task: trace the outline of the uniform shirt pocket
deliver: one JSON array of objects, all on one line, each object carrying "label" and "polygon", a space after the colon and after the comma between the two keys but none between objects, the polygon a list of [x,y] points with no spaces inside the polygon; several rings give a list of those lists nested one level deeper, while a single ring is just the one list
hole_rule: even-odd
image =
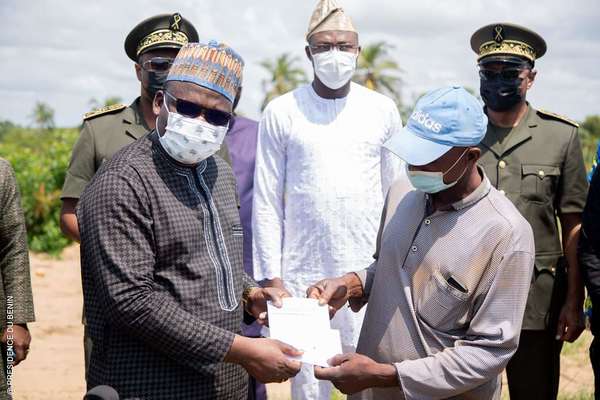
[{"label": "uniform shirt pocket", "polygon": [[469,309],[469,302],[470,294],[467,289],[459,290],[456,280],[455,282],[451,277],[445,278],[440,271],[437,269],[433,271],[425,285],[421,294],[417,300],[416,308],[417,312],[421,319],[434,329],[441,331],[448,331],[461,328],[464,322],[464,318],[467,314]]},{"label": "uniform shirt pocket", "polygon": [[552,203],[561,171],[559,166],[553,165],[522,164],[521,195],[524,199],[530,202],[542,204]]}]

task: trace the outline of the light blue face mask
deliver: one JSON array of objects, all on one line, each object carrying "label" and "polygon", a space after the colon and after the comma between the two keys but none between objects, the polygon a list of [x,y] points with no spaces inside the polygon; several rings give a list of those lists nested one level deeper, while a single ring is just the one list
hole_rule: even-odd
[{"label": "light blue face mask", "polygon": [[459,180],[466,174],[467,166],[459,178],[452,183],[446,184],[443,179],[447,172],[451,171],[468,151],[468,147],[448,170],[444,172],[411,171],[408,164],[405,164],[407,175],[413,187],[426,193],[433,194],[446,190],[456,185]]}]

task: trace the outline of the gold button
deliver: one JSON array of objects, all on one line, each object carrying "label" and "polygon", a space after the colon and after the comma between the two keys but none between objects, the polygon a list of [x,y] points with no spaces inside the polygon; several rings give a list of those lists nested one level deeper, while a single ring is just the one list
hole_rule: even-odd
[{"label": "gold button", "polygon": [[502,169],[504,169],[506,166],[506,162],[504,160],[500,160],[498,164],[498,167]]},{"label": "gold button", "polygon": [[505,195],[505,191],[503,190],[499,190],[499,193],[503,195]]},{"label": "gold button", "polygon": [[539,176],[539,177],[543,178],[545,176],[545,172],[543,170],[539,170],[538,174]]}]

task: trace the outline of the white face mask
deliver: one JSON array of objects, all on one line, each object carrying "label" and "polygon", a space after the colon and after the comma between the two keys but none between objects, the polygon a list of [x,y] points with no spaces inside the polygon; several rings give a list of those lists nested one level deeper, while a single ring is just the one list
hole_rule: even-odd
[{"label": "white face mask", "polygon": [[355,71],[357,62],[358,53],[344,52],[335,48],[326,52],[314,54],[312,55],[314,68],[315,73],[321,82],[329,88],[335,90],[340,88],[350,81]]},{"label": "white face mask", "polygon": [[208,123],[202,120],[188,118],[173,112],[168,112],[168,119],[164,134],[159,139],[161,144],[168,154],[176,160],[185,164],[196,164],[216,153],[220,148],[228,130],[228,126],[216,126]]}]

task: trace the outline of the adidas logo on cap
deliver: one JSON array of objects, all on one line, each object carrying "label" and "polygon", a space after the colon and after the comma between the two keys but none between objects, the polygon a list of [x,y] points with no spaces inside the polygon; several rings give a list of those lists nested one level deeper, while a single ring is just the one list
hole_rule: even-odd
[{"label": "adidas logo on cap", "polygon": [[436,133],[441,132],[442,124],[436,121],[430,117],[428,113],[424,113],[419,110],[415,110],[412,114],[410,118],[419,124],[432,131]]}]

